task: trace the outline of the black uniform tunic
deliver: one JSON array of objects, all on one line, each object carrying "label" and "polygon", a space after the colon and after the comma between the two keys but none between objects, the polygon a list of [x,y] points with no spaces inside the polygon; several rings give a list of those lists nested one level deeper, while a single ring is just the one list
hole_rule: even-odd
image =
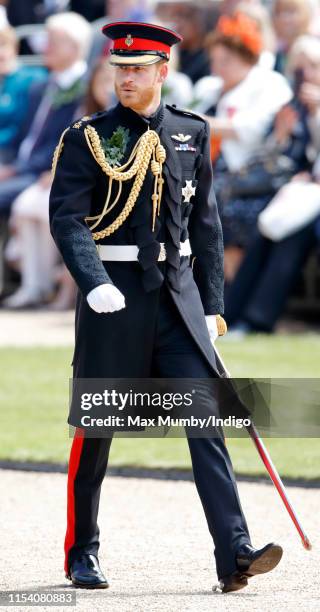
[{"label": "black uniform tunic", "polygon": [[[64,145],[58,162],[50,197],[50,224],[52,235],[65,261],[79,288],[76,306],[76,340],[74,358],[74,377],[148,376],[149,358],[152,342],[153,324],[157,302],[157,293],[162,283],[166,283],[184,321],[202,353],[212,368],[214,376],[218,374],[216,361],[203,314],[223,314],[223,248],[222,231],[212,184],[212,172],[209,152],[210,148],[208,124],[197,116],[162,104],[152,118],[146,119],[120,104],[109,111],[99,113],[77,127],[71,127],[64,137]],[[129,129],[130,138],[123,163],[128,159],[135,143],[148,127],[158,132],[167,156],[163,171],[165,181],[161,209],[161,218],[157,220],[155,232],[151,231],[153,176],[149,170],[135,208],[119,229],[98,244],[137,244],[139,248],[139,262],[101,262],[85,218],[101,212],[106,198],[108,179],[92,156],[82,130],[88,124],[94,125],[100,137],[108,139],[119,126]],[[126,308],[115,313],[97,314],[87,304],[86,295],[101,283],[113,283],[125,296]],[[100,230],[113,221],[126,202],[132,183],[124,186],[120,201],[95,230]],[[187,180],[192,180],[197,192],[188,204],[183,202],[182,190]],[[179,245],[189,237],[192,249],[193,271],[188,257],[179,257]],[[178,132],[190,137],[187,150],[175,150],[181,146],[173,137]],[[165,264],[157,262],[161,240],[166,242],[167,260]]]}]

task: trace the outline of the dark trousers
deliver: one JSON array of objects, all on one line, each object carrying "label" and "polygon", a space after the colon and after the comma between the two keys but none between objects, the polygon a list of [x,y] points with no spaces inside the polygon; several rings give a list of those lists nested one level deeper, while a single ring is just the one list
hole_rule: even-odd
[{"label": "dark trousers", "polygon": [[[195,483],[200,497],[207,521],[209,530],[214,542],[217,573],[219,578],[236,570],[235,555],[241,543],[250,543],[248,528],[241,507],[231,462],[222,433],[213,438],[187,438],[192,462]],[[73,439],[70,456],[68,476],[68,521],[65,542],[65,569],[67,573],[74,558],[83,552],[97,555],[99,547],[99,530],[97,522],[101,485],[106,472],[112,438],[88,438],[80,436]],[[161,288],[157,324],[155,333],[151,377],[168,378],[205,378],[212,377],[212,371],[186,328],[166,287]]]},{"label": "dark trousers", "polygon": [[250,323],[255,329],[268,332],[272,330],[277,320],[282,313],[290,293],[306,259],[316,243],[314,224],[312,224],[279,242],[274,242],[259,234],[249,250],[231,286],[226,290],[225,303],[225,317],[229,325],[236,323],[240,319]]}]

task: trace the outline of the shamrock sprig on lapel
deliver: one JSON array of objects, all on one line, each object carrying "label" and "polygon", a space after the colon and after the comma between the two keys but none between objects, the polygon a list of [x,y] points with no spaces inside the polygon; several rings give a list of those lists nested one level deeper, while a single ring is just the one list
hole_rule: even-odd
[{"label": "shamrock sprig on lapel", "polygon": [[129,129],[125,128],[119,125],[110,138],[106,139],[102,137],[101,139],[101,143],[107,162],[112,166],[120,166],[120,163],[124,156],[129,140]]}]

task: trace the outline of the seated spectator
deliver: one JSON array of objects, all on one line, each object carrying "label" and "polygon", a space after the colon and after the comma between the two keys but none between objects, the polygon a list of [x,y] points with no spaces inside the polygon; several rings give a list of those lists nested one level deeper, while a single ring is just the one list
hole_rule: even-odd
[{"label": "seated spectator", "polygon": [[249,249],[232,284],[226,292],[225,303],[225,317],[229,327],[230,337],[241,337],[246,334],[257,332],[271,333],[284,310],[285,305],[305,262],[311,251],[315,248],[316,242],[315,223],[311,223],[297,232],[280,241],[275,242],[259,234]]},{"label": "seated spectator", "polygon": [[246,1],[237,2],[235,13],[239,12],[249,17],[255,21],[262,36],[263,44],[262,51],[260,55],[258,64],[263,67],[271,69],[274,69],[276,58],[275,54],[276,46],[276,40],[270,14],[266,7],[259,2],[250,2]]},{"label": "seated spectator", "polygon": [[193,101],[193,85],[191,79],[185,74],[177,69],[179,59],[176,49],[171,49],[171,55],[168,75],[162,89],[162,99],[164,103],[174,104],[181,108],[190,108]]},{"label": "seated spectator", "polygon": [[6,7],[4,6],[0,5],[0,29],[2,29],[9,26],[7,15]]},{"label": "seated spectator", "polygon": [[5,249],[5,256],[9,264],[19,270],[21,275],[21,285],[12,295],[2,301],[2,307],[17,308],[35,306],[52,297],[54,286],[54,273],[58,258],[57,250],[50,234],[48,223],[48,200],[51,183],[51,171],[42,174],[34,184],[22,192],[15,200],[13,204],[9,225],[11,235]]},{"label": "seated spectator", "polygon": [[[198,102],[196,108],[205,113],[212,130],[212,153],[214,168],[215,188],[224,231],[225,248],[225,272],[227,281],[231,280],[255,229],[257,215],[270,199],[270,194],[263,192],[264,198],[257,198],[256,169],[252,169],[249,178],[254,180],[255,185],[248,184],[242,191],[240,198],[236,186],[250,173],[247,167],[255,158],[256,153],[264,147],[265,138],[278,110],[292,98],[292,92],[285,78],[281,75],[257,65],[263,47],[261,34],[255,21],[239,13],[232,17],[221,17],[215,31],[208,35],[207,42],[211,59],[213,76],[201,80],[195,87],[195,97]],[[262,180],[258,176],[258,190]]]},{"label": "seated spectator", "polygon": [[226,281],[231,283],[246,251],[254,240],[257,234],[257,222],[260,214],[280,188],[287,183],[298,170],[303,171],[308,165],[306,154],[310,139],[310,135],[303,110],[293,98],[292,104],[283,107],[276,115],[271,131],[266,137],[263,147],[247,167],[247,171],[243,171],[237,174],[227,172],[222,158],[218,159],[216,177],[217,189],[217,196],[220,204],[225,241],[225,263]]},{"label": "seated spectator", "polygon": [[0,28],[0,163],[4,163],[12,161],[17,149],[17,138],[24,119],[28,111],[28,97],[31,84],[37,82],[46,80],[46,70],[34,67],[24,67],[19,65],[17,56],[18,46],[18,42],[14,29],[8,26]]},{"label": "seated spectator", "polygon": [[272,18],[277,41],[277,46],[275,70],[285,75],[288,55],[292,46],[296,39],[302,35],[311,31],[314,5],[311,0],[275,0],[272,9]]},{"label": "seated spectator", "polygon": [[120,0],[105,0],[105,16],[93,24],[95,31],[88,61],[90,67],[94,65],[98,58],[108,55],[111,45],[111,41],[107,39],[102,33],[101,29],[107,22],[120,21],[130,21],[153,22],[153,11],[155,0]]},{"label": "seated spectator", "polygon": [[103,110],[110,108],[115,101],[114,86],[114,68],[104,59],[99,59],[96,63],[92,71],[88,82],[88,86],[83,106],[83,115],[90,115]]},{"label": "seated spectator", "polygon": [[[226,293],[226,319],[237,336],[254,331],[272,332],[278,319],[283,312],[286,302],[307,258],[319,239],[320,217],[320,141],[319,137],[320,125],[320,40],[309,36],[303,36],[296,41],[291,51],[288,63],[290,69],[301,74],[297,97],[304,110],[306,121],[310,128],[311,144],[307,150],[310,160],[311,171],[297,174],[288,185],[283,187],[274,199],[259,217],[259,233],[249,249],[234,281]],[[279,214],[284,215],[277,220]]]},{"label": "seated spectator", "polygon": [[[70,308],[74,305],[75,291],[75,283],[63,263],[57,267],[59,255],[49,229],[49,196],[52,180],[50,171],[42,174],[35,184],[23,191],[13,203],[10,222],[11,237],[7,245],[5,253],[7,260],[19,268],[21,275],[21,285],[16,292],[2,302],[3,306],[10,308],[22,308],[41,305],[54,297],[56,284],[60,287],[49,307],[53,310],[64,310]],[[112,105],[113,97],[113,68],[104,61],[97,64],[92,73],[89,82],[85,102],[81,110],[81,114],[88,115],[105,109]]]},{"label": "seated spectator", "polygon": [[70,10],[79,13],[89,21],[91,22],[100,18],[104,15],[105,5],[105,0],[90,0],[90,2],[87,0],[70,0],[69,5]]},{"label": "seated spectator", "polygon": [[69,0],[37,0],[36,2],[33,0],[29,0],[21,2],[21,0],[9,0],[7,3],[7,13],[10,24],[15,27],[22,25],[26,25],[36,23],[42,23],[52,14],[64,10],[69,3]]},{"label": "seated spectator", "polygon": [[[315,161],[320,150],[320,76],[319,72],[320,68],[320,38],[309,35],[305,35],[298,38],[292,47],[288,61],[287,70],[287,74],[297,91],[296,92],[300,106],[304,112],[311,136],[312,136],[311,143],[313,147],[313,152],[309,149],[309,154],[311,161]],[[294,85],[295,81],[298,81],[296,85]]]},{"label": "seated spectator", "polygon": [[30,97],[30,101],[22,130],[20,136],[20,144],[16,159],[9,165],[0,165],[0,215],[9,215],[13,200],[26,188],[35,182],[40,175],[51,168],[52,158],[55,147],[63,130],[69,125],[83,97],[85,84],[84,77],[87,67],[85,60],[91,35],[90,26],[83,17],[74,13],[62,13],[51,17],[47,20],[48,40],[45,58],[45,62],[51,73],[46,88],[41,84],[33,85]]},{"label": "seated spectator", "polygon": [[[69,0],[9,0],[7,11],[10,24],[14,27],[22,26],[32,24],[44,23],[49,16],[57,12],[66,10],[68,8]],[[20,51],[21,54],[29,54],[33,52],[33,36],[21,40]]]},{"label": "seated spectator", "polygon": [[210,67],[208,54],[202,43],[207,32],[207,28],[205,18],[205,12],[201,6],[194,0],[189,0],[186,2],[174,3],[171,13],[172,23],[175,29],[184,39],[179,46],[179,63],[178,61],[179,70],[190,78],[194,84],[203,77],[210,74]]},{"label": "seated spectator", "polygon": [[106,0],[106,5],[105,12],[106,16],[116,21],[121,20],[124,18],[130,21],[144,21],[148,22],[152,19],[155,0],[123,0],[120,2],[117,0]]},{"label": "seated spectator", "polygon": [[241,14],[231,17],[221,17],[215,30],[207,36],[206,43],[210,55],[212,75],[197,82],[194,91],[196,110],[205,114],[215,134],[221,141],[219,148],[225,157],[230,170],[239,170],[250,158],[253,152],[262,142],[266,131],[278,110],[291,99],[292,93],[286,79],[282,76],[270,70],[266,70],[257,65],[262,49],[262,38],[256,23],[253,19]]}]

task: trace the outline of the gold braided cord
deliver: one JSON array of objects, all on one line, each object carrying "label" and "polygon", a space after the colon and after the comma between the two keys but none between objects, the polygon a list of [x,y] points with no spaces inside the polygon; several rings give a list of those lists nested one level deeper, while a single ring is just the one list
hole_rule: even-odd
[{"label": "gold braided cord", "polygon": [[[111,224],[101,231],[93,232],[92,236],[95,241],[110,235],[122,225],[129,215],[135,205],[145,179],[148,168],[151,161],[151,170],[155,177],[154,192],[152,196],[153,208],[153,222],[152,227],[154,232],[156,214],[160,215],[160,208],[163,184],[162,171],[162,165],[166,158],[166,152],[160,141],[159,136],[155,131],[149,129],[140,137],[133,150],[128,161],[123,165],[119,167],[112,167],[107,161],[101,143],[99,136],[95,129],[89,125],[84,130],[85,137],[89,148],[94,158],[109,179],[108,192],[106,201],[101,214],[91,217],[85,217],[85,221],[95,221],[95,223],[89,227],[91,231],[100,223],[102,219],[116,204],[119,200],[122,189],[122,183],[135,177],[128,199],[123,209],[116,219]],[[119,182],[118,191],[115,199],[110,205],[111,191],[113,181]]]},{"label": "gold braided cord", "polygon": [[92,226],[91,224],[90,230],[93,230],[100,222],[104,215],[108,212],[114,207],[118,200],[121,192],[122,187],[122,183],[119,183],[119,188],[118,192],[117,197],[111,206],[109,208],[108,206],[110,199],[112,190],[113,180],[114,179],[110,178],[108,186],[108,189],[106,201],[102,211],[100,214],[93,217],[85,217],[86,221],[93,220],[98,220]]},{"label": "gold braided cord", "polygon": [[148,157],[146,156],[143,160],[139,171],[136,175],[134,183],[127,201],[123,209],[116,219],[107,227],[105,229],[98,232],[94,232],[92,236],[94,240],[99,240],[105,237],[111,235],[115,231],[122,225],[129,215],[133,208],[135,204],[142,187],[145,178],[149,163],[151,155],[151,150]]},{"label": "gold braided cord", "polygon": [[61,135],[59,142],[55,149],[53,156],[52,163],[52,179],[54,179],[55,174],[58,161],[62,151],[64,144],[63,142],[64,136],[69,129],[69,127],[65,129]]},{"label": "gold braided cord", "polygon": [[[132,161],[139,146],[141,147],[141,142],[146,136],[147,132],[138,140],[132,152],[128,161],[123,166],[117,167],[113,167],[107,162],[101,143],[98,133],[92,126],[88,125],[85,129],[84,132],[87,143],[92,154],[103,170],[109,177],[116,179],[119,174],[119,177]],[[130,171],[131,175],[123,174],[120,180],[124,181],[130,179],[135,173],[136,170],[133,166]],[[154,131],[153,133],[158,136]]]}]

